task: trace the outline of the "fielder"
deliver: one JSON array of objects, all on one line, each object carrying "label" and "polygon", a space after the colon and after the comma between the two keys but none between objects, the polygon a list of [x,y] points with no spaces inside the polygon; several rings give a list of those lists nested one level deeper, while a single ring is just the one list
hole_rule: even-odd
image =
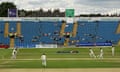
[{"label": "fielder", "polygon": [[100,48],[100,55],[97,56],[101,59],[103,59],[103,53],[104,55],[103,50],[104,49]]},{"label": "fielder", "polygon": [[44,52],[41,56],[42,64],[43,67],[46,67],[47,65],[46,61],[46,59],[47,61],[46,56]]},{"label": "fielder", "polygon": [[112,48],[112,56],[114,56],[115,47],[113,45]]},{"label": "fielder", "polygon": [[10,58],[15,59],[16,59],[17,54],[17,50],[18,49],[14,48],[12,53],[12,57]]},{"label": "fielder", "polygon": [[96,57],[92,49],[93,48],[89,48],[90,53],[89,54],[91,58],[96,58]]}]

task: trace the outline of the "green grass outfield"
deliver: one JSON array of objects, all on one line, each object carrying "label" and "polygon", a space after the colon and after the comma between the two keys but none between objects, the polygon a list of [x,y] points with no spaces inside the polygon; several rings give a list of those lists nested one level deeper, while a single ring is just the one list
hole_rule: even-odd
[{"label": "green grass outfield", "polygon": [[[0,49],[0,68],[42,68],[41,64],[40,55],[41,57],[42,53],[46,53],[47,57],[47,68],[120,68],[120,47],[116,47],[115,50],[115,56],[112,56],[111,52],[111,48],[106,48],[102,49],[104,50],[104,59],[94,58],[90,58],[89,55],[89,49],[87,48],[50,48],[52,49],[44,48],[44,49],[38,48],[34,48],[26,49],[28,48],[20,49],[18,51],[17,58],[18,59],[14,60],[11,59],[12,49]],[[76,50],[80,52],[76,54],[72,53],[57,53],[57,51],[70,51],[72,50]],[[96,55],[98,55],[100,51],[99,48],[95,48],[93,49]]]}]

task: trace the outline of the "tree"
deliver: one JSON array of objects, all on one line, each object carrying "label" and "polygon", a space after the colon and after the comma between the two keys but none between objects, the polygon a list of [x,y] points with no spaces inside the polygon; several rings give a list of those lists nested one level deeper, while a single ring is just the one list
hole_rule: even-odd
[{"label": "tree", "polygon": [[22,9],[23,10],[18,10],[18,16],[21,17],[25,17],[27,12],[26,10]]},{"label": "tree", "polygon": [[0,5],[0,17],[7,17],[8,15],[7,16],[8,12],[8,9],[16,9],[16,5],[13,4],[15,3],[9,2],[2,2]]},{"label": "tree", "polygon": [[60,15],[60,10],[59,9],[55,9],[53,13],[54,18],[55,17],[59,17]]}]

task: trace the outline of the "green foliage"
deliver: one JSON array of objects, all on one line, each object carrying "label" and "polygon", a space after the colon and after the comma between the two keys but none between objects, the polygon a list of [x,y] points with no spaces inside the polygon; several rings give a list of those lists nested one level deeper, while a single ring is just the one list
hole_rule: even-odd
[{"label": "green foliage", "polygon": [[15,5],[11,2],[2,2],[0,5],[0,17],[7,17],[8,11],[8,9],[16,9],[16,5]]}]

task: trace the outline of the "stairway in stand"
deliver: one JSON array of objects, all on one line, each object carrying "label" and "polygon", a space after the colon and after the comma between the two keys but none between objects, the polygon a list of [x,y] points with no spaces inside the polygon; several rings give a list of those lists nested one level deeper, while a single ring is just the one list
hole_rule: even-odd
[{"label": "stairway in stand", "polygon": [[72,36],[75,37],[76,37],[77,32],[78,24],[79,23],[75,22],[73,27]]},{"label": "stairway in stand", "polygon": [[61,38],[64,34],[66,23],[67,22],[63,22],[61,27],[60,34]]}]

